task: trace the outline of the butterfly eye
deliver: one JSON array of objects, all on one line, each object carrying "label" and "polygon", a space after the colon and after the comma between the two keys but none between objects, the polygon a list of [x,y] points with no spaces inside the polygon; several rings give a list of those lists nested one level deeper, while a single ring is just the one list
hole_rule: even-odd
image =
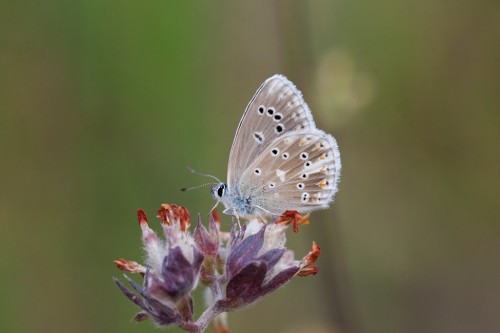
[{"label": "butterfly eye", "polygon": [[224,193],[225,187],[226,186],[222,185],[218,188],[217,193],[217,195],[220,197],[222,197]]}]

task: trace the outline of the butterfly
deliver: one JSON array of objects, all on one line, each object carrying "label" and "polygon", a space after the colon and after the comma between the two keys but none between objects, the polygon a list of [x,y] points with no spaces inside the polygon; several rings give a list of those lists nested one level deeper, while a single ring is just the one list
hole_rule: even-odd
[{"label": "butterfly", "polygon": [[273,75],[262,84],[249,103],[239,123],[229,156],[227,179],[227,183],[220,182],[211,189],[211,193],[218,205],[221,201],[225,207],[224,213],[238,217],[248,218],[254,216],[278,216],[288,210],[295,210],[302,214],[314,210],[327,208],[338,190],[341,168],[340,153],[335,139],[329,134],[316,128],[311,112],[304,100],[300,91],[284,75]]}]

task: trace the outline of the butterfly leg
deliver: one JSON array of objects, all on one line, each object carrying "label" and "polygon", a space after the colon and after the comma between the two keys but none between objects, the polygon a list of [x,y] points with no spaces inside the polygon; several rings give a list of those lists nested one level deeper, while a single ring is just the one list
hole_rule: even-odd
[{"label": "butterfly leg", "polygon": [[263,208],[264,207],[262,207],[258,205],[253,205],[251,206],[259,209],[271,215],[275,216],[279,216],[282,214],[275,213]]},{"label": "butterfly leg", "polygon": [[220,202],[221,201],[217,201],[216,203],[209,212],[209,215],[211,215],[214,210],[215,208],[216,210],[216,208]]},{"label": "butterfly leg", "polygon": [[236,218],[236,220],[240,229],[241,231],[241,225],[240,221],[239,216],[234,208],[228,208],[223,211],[223,213],[233,216],[232,217],[232,222],[234,223]]},{"label": "butterfly leg", "polygon": [[235,216],[240,230],[242,229],[240,222],[240,220],[238,214],[237,215],[235,211],[235,215],[233,216]]}]

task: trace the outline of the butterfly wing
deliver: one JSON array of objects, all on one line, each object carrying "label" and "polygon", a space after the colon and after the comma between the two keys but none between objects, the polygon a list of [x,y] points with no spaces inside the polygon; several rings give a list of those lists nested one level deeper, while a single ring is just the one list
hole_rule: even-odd
[{"label": "butterfly wing", "polygon": [[240,192],[242,197],[250,198],[251,204],[263,211],[264,215],[273,214],[278,215],[287,210],[296,210],[302,213],[328,207],[338,189],[338,183],[340,178],[341,166],[340,155],[336,141],[332,136],[318,129],[308,131],[292,132],[277,138],[270,144],[263,151],[244,172],[240,180]]},{"label": "butterfly wing", "polygon": [[238,126],[229,157],[227,182],[230,189],[234,187],[236,183],[249,166],[271,143],[275,138],[283,135],[291,130],[298,131],[309,131],[315,127],[310,111],[301,94],[287,78],[281,75],[275,75],[265,81],[257,91],[248,105]]}]

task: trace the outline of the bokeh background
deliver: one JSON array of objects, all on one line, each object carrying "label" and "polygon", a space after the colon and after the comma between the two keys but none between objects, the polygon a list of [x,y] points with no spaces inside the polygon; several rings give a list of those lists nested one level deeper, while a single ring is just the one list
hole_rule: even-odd
[{"label": "bokeh background", "polygon": [[232,332],[456,332],[498,332],[500,328],[500,191],[500,47],[500,4],[495,1],[347,1],[343,0],[279,1],[51,1],[3,1],[0,13],[0,332],[157,332],[151,323],[131,324],[130,319],[137,310],[112,283],[112,276],[121,277],[111,260],[122,257],[141,261],[141,241],[134,211],[141,206],[152,217],[162,202],[176,203],[206,215],[213,203],[207,188],[180,194],[179,188],[204,183],[204,178],[184,172],[187,166],[224,178],[233,134],[246,105],[263,80],[276,73],[285,74],[302,90],[319,127],[333,134],[339,142],[343,165],[341,189],[331,210],[313,214],[310,225],[289,237],[289,245],[299,256],[308,252],[313,238],[321,246],[320,273],[314,277],[298,278],[255,306],[229,315]]}]

